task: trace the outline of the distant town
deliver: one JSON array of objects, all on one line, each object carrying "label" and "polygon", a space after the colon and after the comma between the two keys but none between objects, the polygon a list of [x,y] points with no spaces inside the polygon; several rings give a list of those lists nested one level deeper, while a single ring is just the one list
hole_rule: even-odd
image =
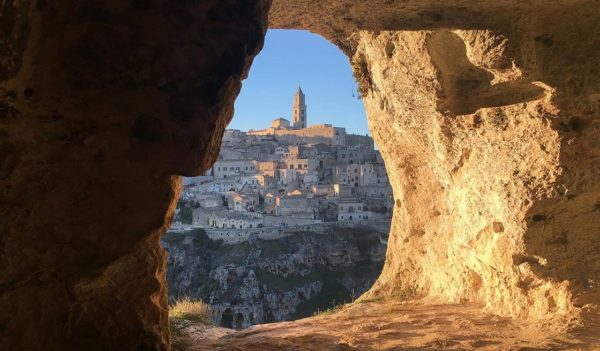
[{"label": "distant town", "polygon": [[393,198],[384,163],[370,136],[347,134],[346,129],[328,124],[307,125],[307,108],[304,94],[299,86],[294,98],[292,113],[292,123],[283,117],[273,120],[270,127],[260,130],[243,131],[231,129],[225,130],[219,158],[205,175],[184,179],[184,189],[177,208],[171,231],[181,231],[199,228],[215,230],[243,230],[256,228],[283,227],[315,225],[322,223],[363,223],[390,220],[393,207]]}]

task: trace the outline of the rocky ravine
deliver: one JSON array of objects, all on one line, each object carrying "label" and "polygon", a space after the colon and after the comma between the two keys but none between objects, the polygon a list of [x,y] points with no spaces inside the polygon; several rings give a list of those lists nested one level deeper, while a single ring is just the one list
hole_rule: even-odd
[{"label": "rocky ravine", "polygon": [[353,228],[335,227],[325,234],[302,232],[276,240],[257,240],[231,245],[209,239],[202,229],[187,233],[167,233],[161,242],[168,252],[167,278],[170,300],[183,296],[204,300],[215,308],[215,323],[227,327],[244,328],[254,324],[288,320],[304,317],[357,297],[371,286],[381,271],[385,256],[387,235],[365,226]]}]

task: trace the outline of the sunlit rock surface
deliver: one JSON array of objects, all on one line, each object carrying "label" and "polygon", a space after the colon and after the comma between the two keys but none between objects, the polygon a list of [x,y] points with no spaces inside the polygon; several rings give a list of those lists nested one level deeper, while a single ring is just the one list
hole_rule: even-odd
[{"label": "sunlit rock surface", "polygon": [[[385,157],[397,204],[384,273],[366,298],[425,296],[445,303],[472,302],[475,324],[482,310],[518,321],[550,322],[544,330],[559,331],[565,326],[593,324],[600,295],[600,146],[598,140],[600,108],[600,5],[599,1],[435,0],[273,0],[268,26],[311,30],[334,42],[350,57],[361,87],[372,131]],[[233,101],[265,34],[269,1],[169,1],[165,0],[41,1],[3,1],[0,7],[0,291],[0,349],[51,350],[166,350],[168,346],[164,255],[157,244],[170,222],[179,189],[178,175],[195,175],[207,169],[217,156],[222,132],[232,115]],[[304,337],[314,350],[326,345],[307,328]],[[372,327],[386,329],[385,320],[401,317],[392,309]],[[333,332],[337,319],[317,326]],[[368,339],[377,336],[357,329],[353,335]],[[281,336],[302,323],[272,327],[288,329]],[[520,337],[506,330],[505,341]],[[417,344],[421,347],[441,348],[445,345]]]},{"label": "sunlit rock surface", "polygon": [[[471,302],[483,305],[486,311],[512,317],[544,320],[555,319],[557,327],[579,322],[580,313],[592,309],[600,302],[600,211],[600,192],[596,119],[600,116],[598,65],[600,60],[597,31],[600,4],[588,0],[557,4],[542,2],[481,1],[476,3],[416,1],[331,2],[274,0],[270,25],[280,28],[309,28],[339,45],[348,54],[361,88],[371,131],[383,154],[397,201],[386,265],[381,276],[367,297],[401,295],[426,296],[449,302]],[[297,15],[311,8],[306,16]]]},{"label": "sunlit rock surface", "polygon": [[[528,250],[524,237],[531,227],[549,222],[533,220],[529,212],[535,202],[547,198],[560,198],[558,179],[562,172],[560,165],[560,138],[549,122],[558,117],[553,96],[556,90],[541,83],[532,83],[513,66],[501,71],[495,78],[488,70],[477,67],[469,60],[463,36],[473,43],[502,43],[501,39],[482,31],[476,33],[439,31],[433,32],[361,34],[354,61],[363,81],[369,74],[369,86],[364,98],[370,125],[389,168],[397,171],[391,179],[396,199],[396,211],[390,244],[390,257],[380,280],[372,292],[388,294],[400,289],[416,290],[417,294],[439,297],[450,302],[483,302],[488,310],[504,315],[547,319],[556,315],[570,315],[574,310],[567,282],[547,279],[535,271],[557,263]],[[502,53],[502,49],[474,46],[467,51]],[[488,54],[487,59],[492,62],[503,61]],[[493,78],[499,82],[495,85],[489,85]]]}]

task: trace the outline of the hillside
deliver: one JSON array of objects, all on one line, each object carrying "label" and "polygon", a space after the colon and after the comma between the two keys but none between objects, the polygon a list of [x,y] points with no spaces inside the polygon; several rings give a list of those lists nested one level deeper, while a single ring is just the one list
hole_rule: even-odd
[{"label": "hillside", "polygon": [[255,324],[296,319],[314,314],[338,304],[352,300],[370,287],[381,271],[385,256],[387,235],[368,227],[358,225],[352,228],[335,226],[323,234],[301,232],[276,240],[257,240],[231,245],[209,239],[202,229],[184,233],[167,233],[161,241],[168,252],[167,278],[169,287],[169,296],[171,300],[184,296],[205,301],[215,308],[215,323],[226,327],[243,328]]}]

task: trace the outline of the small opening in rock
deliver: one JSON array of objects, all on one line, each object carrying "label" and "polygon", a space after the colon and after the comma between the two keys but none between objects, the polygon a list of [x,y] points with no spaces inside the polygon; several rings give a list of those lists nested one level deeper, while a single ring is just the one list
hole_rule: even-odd
[{"label": "small opening in rock", "polygon": [[233,328],[233,313],[231,309],[227,309],[223,311],[221,318],[220,326],[227,328]]},{"label": "small opening in rock", "polygon": [[[394,206],[392,191],[382,157],[369,133],[363,103],[347,57],[336,47],[321,37],[304,31],[270,30],[267,35],[264,49],[256,58],[236,102],[234,119],[224,132],[219,158],[205,174],[183,180],[183,191],[179,200],[172,227],[162,240],[169,253],[167,273],[170,300],[180,295],[202,302],[222,314],[211,317],[222,327],[240,329],[256,324],[293,320],[332,310],[354,300],[371,287],[381,272],[385,258],[387,238]],[[164,136],[161,124],[148,116],[140,116],[132,131],[137,138],[149,142]],[[171,109],[185,119],[187,99],[171,100]]]}]

